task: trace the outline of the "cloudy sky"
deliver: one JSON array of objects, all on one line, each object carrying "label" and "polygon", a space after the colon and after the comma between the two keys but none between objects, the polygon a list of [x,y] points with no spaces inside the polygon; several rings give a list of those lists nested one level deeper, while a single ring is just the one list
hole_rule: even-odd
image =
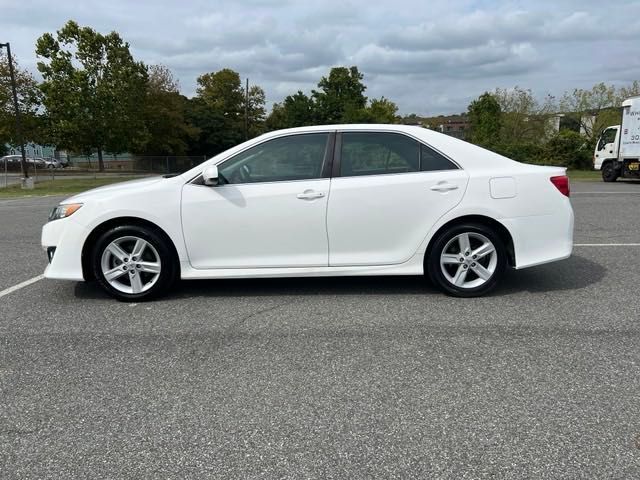
[{"label": "cloudy sky", "polygon": [[218,0],[136,1],[0,0],[0,42],[10,41],[21,65],[35,72],[34,42],[44,32],[55,32],[70,18],[103,32],[117,30],[131,46],[134,56],[149,64],[162,63],[174,70],[184,94],[193,95],[197,75],[229,66],[265,89],[270,104],[297,90],[309,91],[332,65],[357,65],[364,74],[368,97],[386,96],[398,103],[401,113],[440,114],[463,112],[470,101],[486,90],[519,86],[532,89],[539,97],[547,93],[558,95],[568,89],[589,87],[599,81],[624,85],[640,77],[640,1],[544,0],[517,1],[497,0],[398,0],[391,1],[327,0]]}]

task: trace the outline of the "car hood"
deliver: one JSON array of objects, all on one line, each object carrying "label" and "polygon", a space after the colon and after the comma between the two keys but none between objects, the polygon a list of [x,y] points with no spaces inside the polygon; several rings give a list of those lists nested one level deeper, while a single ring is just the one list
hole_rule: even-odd
[{"label": "car hood", "polygon": [[75,195],[64,200],[62,203],[84,203],[93,200],[98,200],[111,197],[115,195],[125,194],[129,192],[138,192],[155,184],[164,180],[163,177],[157,176],[121,182],[92,189]]}]

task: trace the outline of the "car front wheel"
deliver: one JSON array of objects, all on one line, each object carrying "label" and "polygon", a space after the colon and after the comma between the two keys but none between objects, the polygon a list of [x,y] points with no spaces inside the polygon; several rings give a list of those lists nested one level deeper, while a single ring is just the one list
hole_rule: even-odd
[{"label": "car front wheel", "polygon": [[123,301],[139,301],[154,298],[166,292],[174,282],[177,276],[178,269],[174,254],[167,244],[167,240],[154,229],[135,225],[126,225],[112,228],[101,235],[93,247],[92,266],[94,275],[100,285],[112,296]]},{"label": "car front wheel", "polygon": [[432,282],[450,295],[461,297],[472,297],[484,295],[494,288],[504,273],[507,262],[507,254],[505,246],[500,237],[490,228],[481,224],[464,224],[453,226],[440,233],[435,239],[427,261],[427,272]]}]

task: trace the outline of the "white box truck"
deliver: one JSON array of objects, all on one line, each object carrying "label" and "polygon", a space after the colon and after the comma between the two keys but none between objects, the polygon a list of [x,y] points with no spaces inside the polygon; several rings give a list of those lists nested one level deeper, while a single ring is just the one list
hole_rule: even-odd
[{"label": "white box truck", "polygon": [[602,171],[602,177],[605,182],[613,182],[619,178],[625,178],[640,179],[640,95],[626,100],[622,103],[622,120],[620,125],[610,126],[603,131],[596,145],[594,155],[594,169]]}]

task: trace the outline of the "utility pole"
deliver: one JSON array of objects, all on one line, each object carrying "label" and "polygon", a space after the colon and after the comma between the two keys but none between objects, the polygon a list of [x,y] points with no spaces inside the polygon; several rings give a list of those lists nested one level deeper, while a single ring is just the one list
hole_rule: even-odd
[{"label": "utility pole", "polygon": [[21,154],[21,167],[23,176],[22,185],[23,188],[33,188],[33,182],[28,180],[29,178],[24,145],[24,141],[22,135],[22,131],[19,105],[18,101],[17,88],[11,53],[10,42],[5,43],[0,43],[0,48],[5,47],[7,51],[9,69],[13,100],[15,112],[15,120],[16,138],[20,144]]},{"label": "utility pole", "polygon": [[245,94],[245,113],[244,111],[245,119],[245,140],[248,140],[249,134],[249,123],[248,114],[249,92],[249,80],[247,77],[246,81]]}]

